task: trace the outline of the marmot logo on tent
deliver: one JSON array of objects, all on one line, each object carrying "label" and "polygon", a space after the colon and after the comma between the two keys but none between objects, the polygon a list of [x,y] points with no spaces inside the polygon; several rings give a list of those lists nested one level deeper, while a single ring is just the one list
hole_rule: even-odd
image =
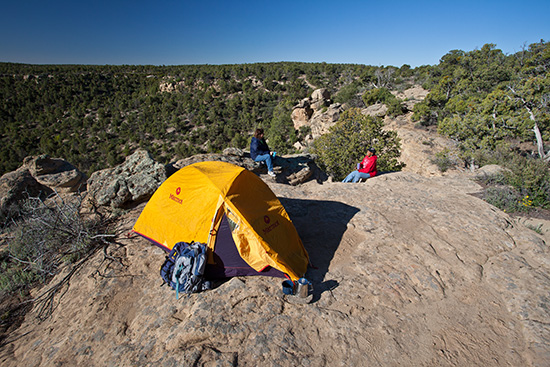
[{"label": "marmot logo on tent", "polygon": [[[169,198],[172,200],[181,205],[183,202],[183,200],[182,199],[177,197],[170,193]],[[178,187],[176,190],[176,195],[179,195],[181,191],[182,190]]]},{"label": "marmot logo on tent", "polygon": [[[279,221],[277,219],[277,221],[267,227],[263,229],[264,234],[266,234],[272,231],[272,230],[280,225]],[[270,220],[269,217],[265,216],[264,219],[264,221],[267,223],[265,224],[269,224]]]}]

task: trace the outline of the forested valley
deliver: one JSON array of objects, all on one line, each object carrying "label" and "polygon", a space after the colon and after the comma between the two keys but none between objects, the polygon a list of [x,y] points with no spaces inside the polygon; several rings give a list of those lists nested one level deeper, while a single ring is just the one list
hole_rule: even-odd
[{"label": "forested valley", "polygon": [[393,115],[408,112],[387,91],[401,91],[417,83],[430,91],[426,99],[414,107],[413,116],[419,128],[434,129],[456,141],[464,164],[483,164],[506,160],[529,159],[534,187],[539,187],[539,196],[549,202],[550,184],[535,178],[548,179],[548,143],[550,139],[550,43],[542,41],[538,43],[523,46],[519,52],[507,56],[492,43],[471,51],[453,50],[442,56],[439,64],[416,67],[373,66],[349,64],[305,63],[290,62],[226,65],[143,66],[135,65],[36,65],[0,63],[0,174],[17,169],[25,156],[43,154],[64,158],[89,175],[96,170],[119,164],[138,147],[145,148],[158,160],[164,163],[199,153],[220,152],[227,147],[247,148],[252,133],[256,127],[264,128],[273,148],[284,154],[294,152],[293,144],[303,138],[307,131],[296,131],[290,117],[293,106],[319,88],[327,88],[335,102],[361,108],[373,103],[385,102]]},{"label": "forested valley", "polygon": [[[326,87],[343,102],[362,103],[357,94],[369,87],[379,68],[357,65],[310,64],[303,63],[275,63],[271,64],[165,66],[109,66],[0,64],[1,122],[0,174],[17,168],[25,156],[40,154],[63,157],[87,173],[119,163],[137,147],[146,148],[161,162],[206,152],[219,152],[229,146],[245,148],[254,129],[259,126],[265,129],[272,145],[282,153],[290,151],[298,138],[290,118],[292,107],[316,88]],[[393,74],[395,78],[412,76],[410,68],[403,67]]]}]

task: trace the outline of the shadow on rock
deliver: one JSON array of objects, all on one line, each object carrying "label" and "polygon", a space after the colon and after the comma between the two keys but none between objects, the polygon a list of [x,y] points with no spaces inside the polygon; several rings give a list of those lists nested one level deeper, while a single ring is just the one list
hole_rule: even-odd
[{"label": "shadow on rock", "polygon": [[333,290],[339,286],[339,282],[335,280],[328,280],[317,284],[313,283],[313,297],[311,303],[313,303],[317,301],[321,298],[322,293]]},{"label": "shadow on rock", "polygon": [[306,275],[307,279],[312,282],[314,293],[313,301],[318,300],[322,292],[336,288],[338,283],[332,280],[325,281],[325,277],[335,253],[340,244],[349,222],[360,209],[340,202],[332,201],[310,200],[299,199],[279,198],[292,220],[309,255],[310,265]]}]

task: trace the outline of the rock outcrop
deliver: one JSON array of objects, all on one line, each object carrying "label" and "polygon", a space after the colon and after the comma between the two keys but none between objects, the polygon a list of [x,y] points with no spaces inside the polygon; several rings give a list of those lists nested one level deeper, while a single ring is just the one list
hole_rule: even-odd
[{"label": "rock outcrop", "polygon": [[[550,266],[549,240],[501,211],[472,195],[482,189],[466,177],[424,177],[407,172],[380,175],[361,184],[325,183],[319,184],[314,181],[296,187],[268,182],[287,210],[310,256],[312,266],[305,275],[313,284],[313,298],[309,304],[300,303],[292,296],[282,296],[281,279],[266,277],[240,277],[216,284],[215,289],[197,294],[176,296],[168,287],[162,287],[158,269],[166,254],[140,237],[121,237],[106,255],[122,260],[109,262],[101,252],[74,275],[70,286],[56,302],[57,307],[50,319],[38,324],[31,313],[5,346],[0,362],[4,366],[101,365],[132,366],[141,365],[338,366],[342,365],[411,366],[545,366],[550,359],[548,290]],[[142,210],[140,206],[123,217],[118,233],[127,233]]]},{"label": "rock outcrop", "polygon": [[[319,169],[314,160],[314,157],[308,154],[295,154],[297,155],[279,156],[276,157],[274,163],[275,165],[274,170],[277,174],[275,182],[293,185],[301,184],[313,179],[320,182],[327,180],[327,175]],[[170,174],[183,167],[197,162],[206,161],[221,161],[231,163],[247,169],[261,176],[268,181],[266,166],[252,160],[249,152],[234,148],[227,148],[220,154],[202,154],[183,159],[169,165],[169,170]]]},{"label": "rock outcrop", "polygon": [[41,184],[57,191],[70,192],[85,191],[86,176],[70,163],[63,159],[59,158],[52,158],[47,155],[43,155],[35,157],[28,157],[24,159],[23,166],[27,167],[32,176]]},{"label": "rock outcrop", "polygon": [[113,208],[122,208],[135,205],[150,198],[150,197],[167,177],[166,169],[164,165],[155,161],[147,151],[141,149],[126,158],[125,162],[117,167],[94,172],[88,180],[88,188],[86,198],[87,202],[94,206],[110,206]]},{"label": "rock outcrop", "polygon": [[363,109],[362,108],[362,113],[368,116],[378,117],[382,117],[382,118],[386,116],[388,109],[386,105],[381,103],[377,103],[372,105],[371,105]]},{"label": "rock outcrop", "polygon": [[425,89],[418,85],[412,87],[401,92],[392,92],[398,99],[402,100],[407,110],[412,111],[415,104],[423,100],[428,95],[429,91]]},{"label": "rock outcrop", "polygon": [[291,117],[293,121],[295,129],[299,129],[301,126],[308,125],[309,121],[313,114],[321,109],[321,108],[329,106],[331,102],[330,99],[330,95],[327,89],[323,88],[314,91],[311,96],[302,100],[294,107],[292,112]]},{"label": "rock outcrop", "polygon": [[[331,103],[330,95],[326,89],[318,89],[313,92],[311,97],[301,100],[293,109],[291,117],[295,128],[297,130],[304,126],[308,127],[310,131],[309,135],[301,142],[294,145],[297,149],[302,150],[311,144],[315,139],[324,134],[328,133],[330,128],[339,120],[341,114],[346,107],[338,103]],[[407,110],[412,111],[415,104],[423,100],[429,92],[420,86],[414,86],[402,92],[394,92],[397,98],[402,100]],[[388,108],[385,104],[378,103],[363,108],[362,113],[366,115],[389,119],[387,115]],[[411,113],[406,116],[410,120]]]},{"label": "rock outcrop", "polygon": [[25,158],[21,167],[15,171],[7,173],[0,178],[0,216],[6,213],[10,210],[17,210],[18,204],[23,200],[29,197],[39,197],[43,199],[55,191],[61,194],[86,190],[86,176],[71,164],[63,159],[57,158],[52,158],[47,155],[43,155],[35,157],[29,157]]},{"label": "rock outcrop", "polygon": [[[68,192],[85,191],[87,206],[96,207],[129,208],[149,199],[164,180],[180,168],[200,161],[223,161],[243,167],[267,179],[267,170],[265,165],[253,161],[248,152],[233,148],[228,148],[221,154],[202,154],[179,160],[166,166],[154,160],[147,151],[139,149],[130,156],[119,166],[94,172],[88,180],[72,165],[61,159],[53,159],[46,156],[26,158],[22,167],[16,171],[6,174],[0,178],[0,215],[7,212],[9,208],[28,196],[45,196],[55,191]],[[293,185],[298,185],[313,179],[321,182],[328,178],[316,165],[313,156],[306,154],[288,156],[278,156],[275,161],[276,182]]]},{"label": "rock outcrop", "polygon": [[21,201],[30,197],[40,197],[45,198],[48,194],[52,192],[49,188],[42,185],[33,177],[28,169],[24,168],[4,174],[0,179],[0,219],[10,212],[18,212],[18,205]]},{"label": "rock outcrop", "polygon": [[[164,180],[179,169],[194,163],[204,161],[221,161],[234,164],[243,167],[260,175],[265,175],[267,171],[266,166],[252,160],[248,152],[233,148],[228,148],[221,154],[200,154],[174,162],[165,166],[155,161],[149,153],[143,150],[139,150],[127,158],[124,163],[114,168],[94,172],[88,180],[86,202],[94,207],[109,206],[113,208],[129,208],[149,199]],[[276,182],[294,185],[300,184],[312,179],[320,181],[326,180],[327,176],[317,167],[312,156],[305,154],[300,155],[276,157],[274,170],[278,173]]]},{"label": "rock outcrop", "polygon": [[334,125],[338,120],[343,108],[341,104],[332,102],[330,98],[330,94],[327,89],[324,88],[315,90],[310,97],[302,100],[293,109],[291,116],[295,129],[298,130],[303,126],[309,127],[311,132],[309,137],[306,139],[306,143],[313,141],[316,138],[328,132],[330,127]]}]

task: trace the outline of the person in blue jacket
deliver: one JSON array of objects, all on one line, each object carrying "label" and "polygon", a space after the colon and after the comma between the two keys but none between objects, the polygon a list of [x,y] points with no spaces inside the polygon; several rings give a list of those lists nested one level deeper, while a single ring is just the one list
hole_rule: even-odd
[{"label": "person in blue jacket", "polygon": [[276,177],[276,175],[273,171],[273,159],[276,153],[275,152],[271,152],[265,140],[264,135],[264,130],[260,128],[257,128],[251,141],[250,148],[250,155],[253,160],[257,162],[265,161],[268,170],[268,174],[272,177]]}]

